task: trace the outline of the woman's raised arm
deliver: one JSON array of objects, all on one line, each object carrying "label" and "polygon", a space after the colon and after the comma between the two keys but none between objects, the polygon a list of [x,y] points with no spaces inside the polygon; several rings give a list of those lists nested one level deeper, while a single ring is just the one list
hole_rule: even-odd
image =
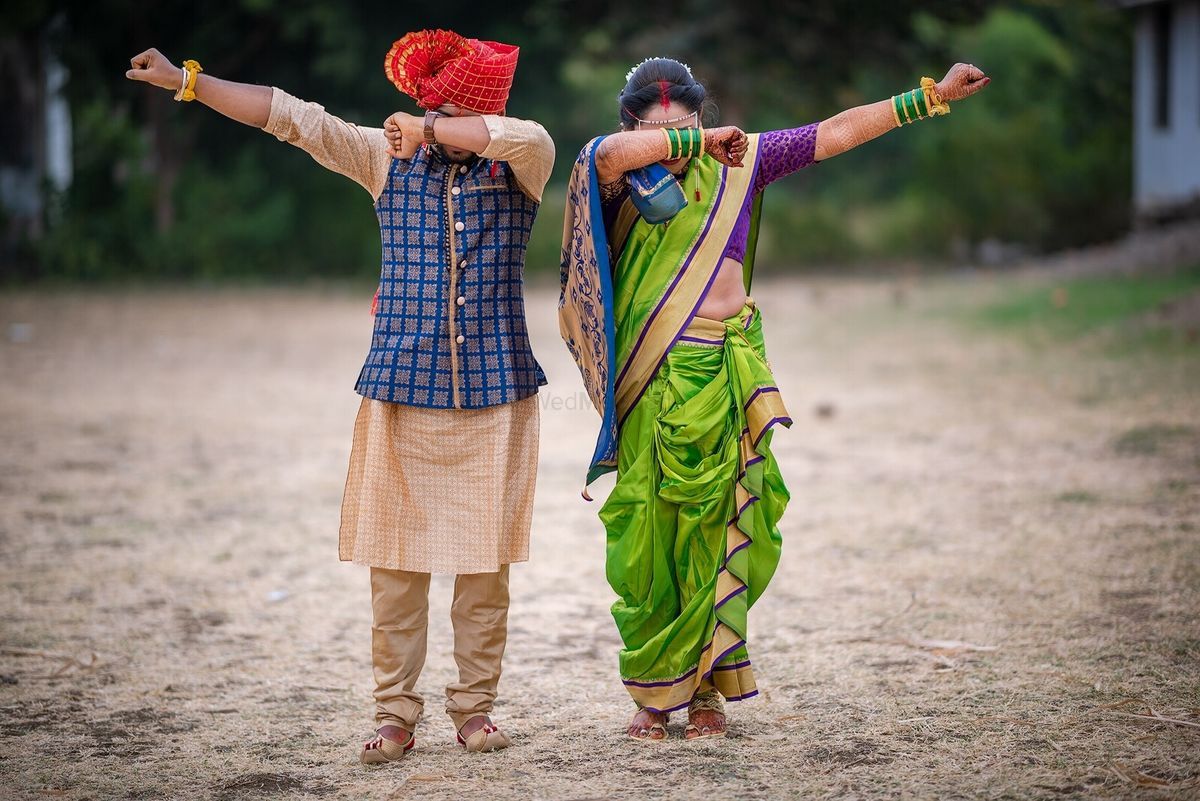
[{"label": "woman's raised arm", "polygon": [[[904,124],[906,118],[899,116],[893,99],[851,108],[819,123],[817,130],[815,160],[820,161],[839,155]],[[934,85],[934,91],[941,101],[956,101],[976,93],[991,81],[974,65],[958,63],[951,68],[943,79]]]},{"label": "woman's raised arm", "polygon": [[[650,130],[624,131],[608,135],[600,145],[596,153],[597,177],[600,184],[610,184],[619,179],[625,173],[657,162],[670,160],[672,148],[671,141],[661,128]],[[704,151],[718,160],[731,166],[740,167],[748,145],[745,133],[732,125],[710,129],[702,129]]]}]

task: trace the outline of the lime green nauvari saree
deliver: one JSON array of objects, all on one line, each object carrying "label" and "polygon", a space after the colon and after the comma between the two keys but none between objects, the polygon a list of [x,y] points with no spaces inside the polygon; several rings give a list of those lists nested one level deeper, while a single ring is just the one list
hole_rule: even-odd
[{"label": "lime green nauvari saree", "polygon": [[765,360],[760,314],[751,300],[741,313],[721,322],[694,316],[716,274],[754,174],[758,138],[751,135],[745,168],[729,169],[709,157],[693,160],[682,183],[688,205],[666,224],[650,225],[633,213],[628,201],[606,231],[600,212],[594,162],[595,139],[581,154],[571,179],[565,232],[560,326],[604,422],[588,479],[616,468],[617,482],[599,513],[607,531],[607,577],[618,597],[612,611],[625,645],[620,656],[621,679],[638,705],[663,712],[686,706],[697,691],[715,688],[731,701],[757,694],[746,646],[746,614],[772,577],[779,559],[781,540],[777,525],[789,497],[770,449],[772,426],[791,423]]}]

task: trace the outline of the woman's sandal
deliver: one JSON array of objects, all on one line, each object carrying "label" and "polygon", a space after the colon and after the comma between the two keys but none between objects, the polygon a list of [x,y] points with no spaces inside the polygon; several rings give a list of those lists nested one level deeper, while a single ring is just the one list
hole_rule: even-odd
[{"label": "woman's sandal", "polygon": [[643,726],[638,730],[639,734],[636,735],[627,730],[627,736],[631,739],[638,741],[651,741],[656,742],[666,740],[668,736],[666,725],[669,719],[669,715],[662,715],[662,719],[647,726]]},{"label": "woman's sandal", "polygon": [[360,760],[363,765],[378,765],[399,761],[410,751],[415,747],[415,735],[410,733],[407,741],[401,744],[379,734],[375,739],[364,744],[360,754]]},{"label": "woman's sandal", "polygon": [[[688,708],[688,715],[689,721],[685,729],[685,739],[691,740],[711,738],[725,737],[727,733],[723,702],[719,693],[715,690],[706,693],[698,694],[694,697]],[[715,713],[713,722],[697,725],[693,721],[694,716],[700,712],[710,712]]]},{"label": "woman's sandal", "polygon": [[[507,735],[496,727],[487,716],[476,716],[486,718],[483,726],[464,739],[461,733],[461,728],[456,735],[457,742],[468,752],[474,753],[495,751],[507,748],[512,744]],[[468,722],[476,718],[471,718]]]}]

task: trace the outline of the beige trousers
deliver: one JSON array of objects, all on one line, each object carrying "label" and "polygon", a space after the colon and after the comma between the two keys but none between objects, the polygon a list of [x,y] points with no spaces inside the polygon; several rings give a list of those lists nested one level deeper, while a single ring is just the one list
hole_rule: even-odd
[{"label": "beige trousers", "polygon": [[[424,700],[414,689],[426,658],[430,574],[371,567],[373,623],[372,652],[374,672],[377,727],[392,724],[413,732],[422,716]],[[456,575],[451,617],[454,633],[454,657],[459,671],[458,681],[447,686],[446,710],[458,730],[472,717],[490,713],[496,696],[507,635],[507,617],[509,605],[508,564],[497,572]]]}]

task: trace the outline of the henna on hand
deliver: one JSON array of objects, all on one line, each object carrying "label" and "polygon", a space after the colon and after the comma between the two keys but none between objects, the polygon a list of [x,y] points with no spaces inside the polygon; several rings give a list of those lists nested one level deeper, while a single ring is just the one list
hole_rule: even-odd
[{"label": "henna on hand", "polygon": [[620,179],[624,173],[641,168],[668,158],[670,154],[670,148],[666,137],[661,130],[648,130],[644,131],[624,131],[607,136],[597,149],[596,156],[597,176],[600,183],[612,183]]},{"label": "henna on hand", "polygon": [[705,152],[721,163],[733,167],[743,167],[743,159],[748,149],[748,137],[742,130],[734,126],[724,126],[705,130]]},{"label": "henna on hand", "polygon": [[991,79],[978,68],[971,64],[957,63],[952,66],[943,79],[936,84],[936,91],[944,101],[957,101],[973,95],[989,84]]},{"label": "henna on hand", "polygon": [[891,99],[849,109],[819,123],[817,133],[815,160],[821,161],[843,153],[877,137],[896,127]]}]

